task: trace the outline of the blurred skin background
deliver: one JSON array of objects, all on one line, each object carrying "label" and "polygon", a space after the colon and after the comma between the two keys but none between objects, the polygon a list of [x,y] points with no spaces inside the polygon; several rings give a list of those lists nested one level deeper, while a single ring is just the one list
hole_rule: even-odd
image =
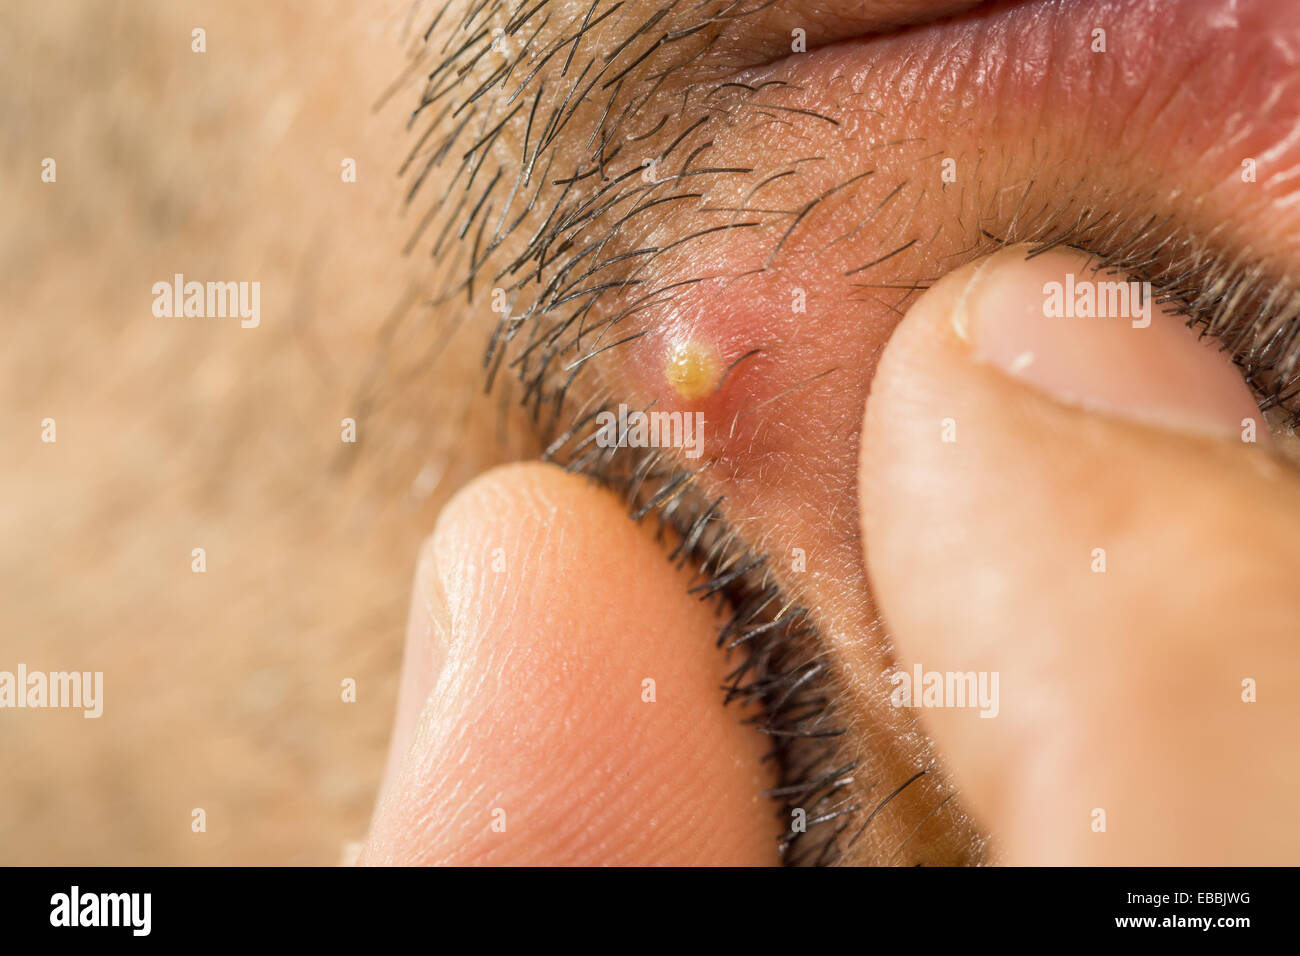
[{"label": "blurred skin background", "polygon": [[[414,555],[443,500],[471,474],[527,450],[513,440],[460,441],[476,417],[499,421],[469,381],[481,354],[430,337],[427,307],[415,291],[429,260],[400,255],[407,234],[396,177],[407,98],[373,108],[403,68],[411,27],[401,4],[101,3],[65,1],[0,9],[4,221],[0,231],[3,487],[0,556],[1,669],[104,671],[104,716],[90,721],[78,710],[8,710],[0,720],[0,862],[7,864],[336,863],[343,843],[363,836],[388,739]],[[152,284],[179,272],[195,279],[261,282],[261,326],[242,330],[237,319],[155,319]],[[359,421],[356,445],[340,441],[345,416]],[[42,419],[56,419],[57,442],[41,442]],[[192,549],[206,549],[206,574],[191,571]],[[57,182],[41,182],[43,158],[56,160]],[[206,30],[206,53],[192,52],[193,29]],[[193,809],[206,811],[206,833],[191,831]],[[342,681],[356,680],[356,703],[342,702]],[[357,182],[342,181],[344,159],[356,160]]]}]

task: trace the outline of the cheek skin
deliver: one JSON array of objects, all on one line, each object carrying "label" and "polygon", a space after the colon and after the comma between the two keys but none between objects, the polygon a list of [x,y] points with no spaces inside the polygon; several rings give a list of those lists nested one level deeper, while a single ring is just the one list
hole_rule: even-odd
[{"label": "cheek skin", "polygon": [[[742,222],[657,257],[645,271],[662,283],[707,277],[675,292],[670,307],[628,317],[625,329],[642,337],[611,354],[610,380],[629,383],[638,400],[703,411],[711,423],[708,451],[726,473],[744,482],[744,458],[825,460],[819,449],[843,441],[856,418],[875,359],[911,298],[895,287],[939,277],[973,256],[979,225],[996,232],[1023,209],[1058,201],[1082,180],[1081,194],[1132,196],[1146,216],[1170,213],[1136,198],[1155,174],[1167,192],[1202,197],[1194,207],[1177,209],[1199,232],[1214,232],[1226,221],[1261,223],[1275,241],[1265,245],[1284,272],[1300,266],[1291,169],[1300,163],[1300,143],[1290,135],[1295,113],[1284,93],[1297,83],[1282,42],[1260,18],[1274,8],[1209,0],[1189,5],[1203,22],[1217,26],[1165,43],[1154,11],[1134,2],[1113,2],[1030,5],[960,25],[939,25],[869,42],[850,42],[742,75],[750,83],[783,82],[735,111],[725,128],[705,128],[697,138],[712,141],[708,165],[753,168],[753,173],[705,184],[699,207],[773,208],[785,214],[745,213]],[[682,395],[661,375],[666,355],[685,337],[716,351],[723,369],[744,358],[716,394]],[[677,204],[673,219],[629,241],[632,246],[664,246],[720,221]],[[1094,54],[1069,16],[1106,25],[1109,53]],[[1241,156],[1268,157],[1251,189],[1239,179]],[[823,157],[750,196],[750,187],[808,157]],[[837,124],[804,118],[773,120],[775,109],[817,111]],[[1287,11],[1279,28],[1300,35],[1300,11]],[[1225,124],[1203,122],[1205,103],[1220,111]],[[1029,202],[1020,202],[1025,182],[1044,180]],[[1234,102],[1264,104],[1248,120]],[[940,177],[945,159],[953,159],[954,182]],[[1237,30],[1222,28],[1231,5]]]}]

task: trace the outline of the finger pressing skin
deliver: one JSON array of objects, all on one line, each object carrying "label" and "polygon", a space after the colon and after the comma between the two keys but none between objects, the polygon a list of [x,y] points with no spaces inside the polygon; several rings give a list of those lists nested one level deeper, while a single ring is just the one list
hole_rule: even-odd
[{"label": "finger pressing skin", "polygon": [[362,861],[401,864],[614,865],[706,864],[757,865],[776,863],[777,824],[763,790],[772,786],[761,736],[740,722],[746,714],[723,704],[724,657],[717,647],[714,608],[687,594],[689,576],[673,567],[648,527],[634,525],[614,495],[550,465],[530,464],[500,468],[477,479],[448,503],[421,558],[390,769]]},{"label": "finger pressing skin", "polygon": [[[1249,438],[1255,409],[1237,371],[1173,317],[1044,317],[1050,282],[1105,280],[1080,253],[1058,251],[1026,262],[1023,249],[1010,249],[946,277],[915,303],[884,352],[867,404],[861,453],[860,498],[870,578],[895,640],[901,673],[944,682],[928,706],[922,686],[895,702],[919,707],[964,797],[1012,863],[1256,864],[1300,861],[1300,835],[1293,816],[1300,775],[1294,744],[1300,725],[1300,588],[1300,484],[1293,470]],[[963,706],[950,695],[971,674],[997,692],[987,706]]]}]

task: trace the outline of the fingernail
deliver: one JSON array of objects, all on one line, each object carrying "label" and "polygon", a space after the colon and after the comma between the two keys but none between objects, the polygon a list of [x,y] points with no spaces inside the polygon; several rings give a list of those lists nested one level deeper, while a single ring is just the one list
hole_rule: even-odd
[{"label": "fingernail", "polygon": [[1160,427],[1270,444],[1269,432],[1248,385],[1216,340],[1186,327],[1185,318],[1152,302],[1149,285],[1119,274],[1097,271],[1095,259],[1074,250],[1056,249],[1028,259],[1029,246],[1011,246],[988,257],[974,269],[954,309],[952,321],[957,334],[970,345],[972,357],[1067,404]]}]

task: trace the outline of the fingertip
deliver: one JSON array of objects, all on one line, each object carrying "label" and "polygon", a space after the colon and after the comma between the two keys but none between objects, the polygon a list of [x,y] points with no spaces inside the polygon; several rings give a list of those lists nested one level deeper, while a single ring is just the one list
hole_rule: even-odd
[{"label": "fingertip", "polygon": [[[868,571],[908,684],[900,705],[918,708],[971,810],[998,838],[1009,863],[1206,863],[1279,856],[1278,844],[1240,813],[1241,827],[1204,834],[1196,821],[1224,806],[1240,805],[1243,788],[1273,800],[1294,786],[1294,774],[1270,760],[1271,739],[1255,730],[1255,713],[1238,697],[1236,673],[1295,673],[1290,621],[1299,613],[1288,576],[1298,559],[1300,484],[1233,430],[1243,416],[1241,379],[1186,328],[1126,317],[1045,314],[1049,270],[1075,269],[1077,279],[1091,275],[1086,258],[1070,251],[1026,261],[1023,250],[1008,250],[948,275],[915,302],[882,355],[864,416],[859,493]],[[969,676],[1000,688],[988,718],[954,692]]]},{"label": "fingertip", "polygon": [[772,807],[759,793],[770,785],[761,736],[740,723],[743,713],[723,704],[724,657],[714,646],[717,624],[712,607],[686,595],[689,582],[644,527],[633,525],[614,495],[554,466],[528,463],[490,471],[455,496],[441,515],[426,556],[440,585],[446,637],[445,660],[417,714],[408,743],[376,815],[366,855],[368,862],[467,864],[761,864],[777,862]]}]

